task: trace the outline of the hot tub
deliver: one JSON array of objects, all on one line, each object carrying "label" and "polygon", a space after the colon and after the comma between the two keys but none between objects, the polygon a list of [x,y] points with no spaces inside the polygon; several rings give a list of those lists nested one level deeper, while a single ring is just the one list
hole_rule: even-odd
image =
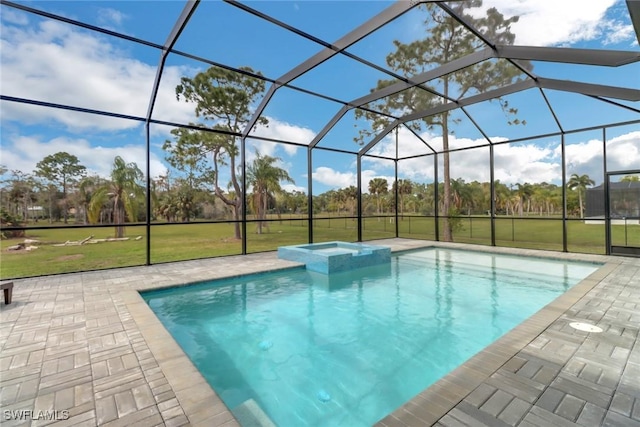
[{"label": "hot tub", "polygon": [[326,274],[351,270],[359,268],[389,263],[391,252],[389,247],[359,243],[352,243],[336,241],[321,243],[278,247],[278,258],[304,263],[308,270],[314,271]]}]

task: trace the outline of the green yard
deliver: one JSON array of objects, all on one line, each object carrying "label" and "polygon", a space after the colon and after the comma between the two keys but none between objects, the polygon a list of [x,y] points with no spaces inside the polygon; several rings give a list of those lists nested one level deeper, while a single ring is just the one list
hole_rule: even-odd
[{"label": "green yard", "polygon": [[[7,247],[22,242],[23,238],[0,241],[1,255],[0,278],[12,278],[101,269],[146,264],[146,230],[144,226],[133,226],[125,228],[129,241],[104,242],[79,246],[53,246],[68,241],[79,241],[92,235],[95,239],[113,236],[113,228],[52,229],[28,231],[26,238],[40,241],[34,251],[6,251]],[[241,253],[241,242],[233,238],[234,234],[233,225],[226,223],[193,223],[163,226],[151,225],[151,262],[156,263],[230,255]],[[562,222],[555,220],[497,218],[496,223],[496,245],[503,246],[539,249],[562,250]],[[278,246],[305,243],[308,237],[307,221],[286,220],[270,222],[265,234],[255,234],[255,224],[247,224],[247,252],[274,251]],[[569,252],[605,253],[605,225],[587,225],[579,221],[568,221],[568,248]],[[357,241],[357,222],[352,218],[334,217],[314,220],[314,242],[337,240]],[[480,217],[472,218],[462,217],[460,228],[453,234],[456,242],[490,244],[490,219]],[[435,238],[433,218],[408,216],[398,221],[399,237],[431,240]],[[363,240],[395,237],[396,225],[393,218],[364,218]],[[626,228],[626,240],[629,245],[640,246],[640,225],[631,225]],[[622,244],[625,240],[625,226],[613,226],[613,243]]]}]

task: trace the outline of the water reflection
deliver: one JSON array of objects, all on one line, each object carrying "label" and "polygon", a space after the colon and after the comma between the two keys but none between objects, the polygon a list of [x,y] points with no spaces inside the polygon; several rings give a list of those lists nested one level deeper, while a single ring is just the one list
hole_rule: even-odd
[{"label": "water reflection", "polygon": [[[351,414],[360,414],[363,407],[372,406],[388,412],[432,383],[556,297],[598,266],[574,265],[480,253],[423,249],[393,256],[391,264],[330,275],[298,269],[234,279],[144,295],[151,307],[230,408],[252,399],[275,420],[290,420],[282,402],[325,419],[334,415],[327,412],[330,405],[338,405]],[[332,397],[329,402],[318,401],[320,395]]]}]

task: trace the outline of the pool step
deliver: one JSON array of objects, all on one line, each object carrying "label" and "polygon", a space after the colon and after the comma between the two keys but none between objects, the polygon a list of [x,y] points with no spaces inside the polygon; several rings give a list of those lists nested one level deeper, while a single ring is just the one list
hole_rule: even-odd
[{"label": "pool step", "polygon": [[244,402],[233,409],[232,412],[235,417],[242,427],[276,427],[276,425],[253,399],[249,399]]}]

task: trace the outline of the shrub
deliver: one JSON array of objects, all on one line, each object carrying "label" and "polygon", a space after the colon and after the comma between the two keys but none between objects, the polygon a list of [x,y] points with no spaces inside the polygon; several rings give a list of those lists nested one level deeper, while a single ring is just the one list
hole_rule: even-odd
[{"label": "shrub", "polygon": [[19,218],[14,216],[7,212],[4,208],[0,208],[0,237],[3,239],[25,237],[25,230],[4,230],[5,227],[21,227],[22,224]]}]

